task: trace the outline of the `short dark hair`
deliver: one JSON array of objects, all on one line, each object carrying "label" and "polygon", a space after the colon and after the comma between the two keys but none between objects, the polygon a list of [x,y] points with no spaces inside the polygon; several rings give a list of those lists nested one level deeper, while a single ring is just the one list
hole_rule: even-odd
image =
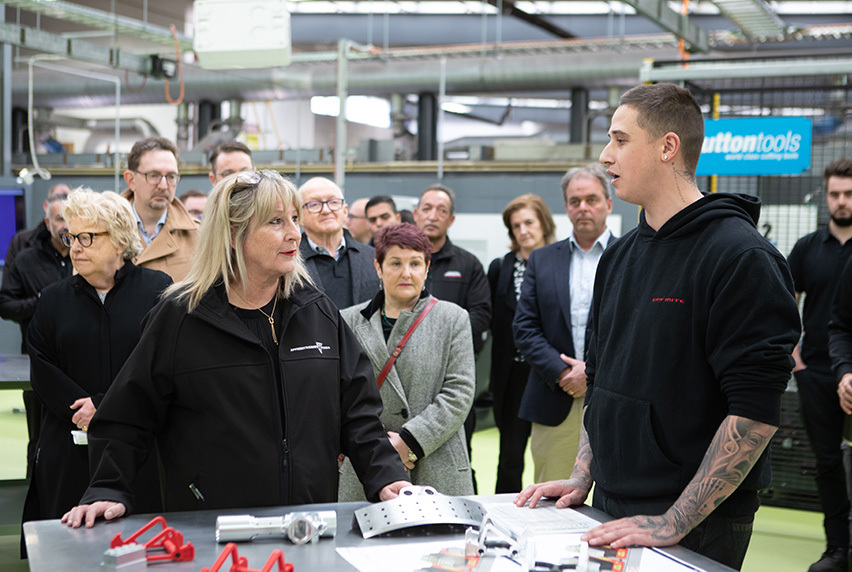
[{"label": "short dark hair", "polygon": [[400,216],[400,222],[405,223],[415,224],[415,220],[411,211],[407,209],[403,209],[398,212]]},{"label": "short dark hair", "polygon": [[828,179],[832,176],[846,178],[852,178],[852,159],[846,158],[842,158],[835,161],[826,166],[823,176],[825,185],[827,190]]},{"label": "short dark hair", "polygon": [[661,83],[649,85],[640,85],[629,90],[621,96],[619,104],[623,106],[629,106],[637,111],[637,124],[653,138],[659,138],[669,132],[677,134],[680,140],[686,169],[694,176],[700,156],[704,138],[704,123],[703,114],[699,105],[690,91],[670,83]]},{"label": "short dark hair", "polygon": [[455,209],[455,205],[456,197],[454,191],[448,187],[439,183],[435,183],[430,185],[422,192],[418,201],[418,207],[420,201],[424,195],[428,192],[433,191],[440,191],[446,193],[450,200],[450,215],[454,215]]},{"label": "short dark hair", "polygon": [[186,199],[196,197],[207,197],[207,194],[199,190],[195,189],[189,189],[178,197],[181,202],[185,202]]},{"label": "short dark hair", "polygon": [[404,249],[418,251],[424,254],[425,261],[428,265],[431,259],[432,244],[426,235],[413,224],[407,223],[401,223],[396,225],[386,226],[379,230],[373,238],[376,256],[376,260],[380,266],[383,262],[388,251],[391,246],[397,246]]},{"label": "short dark hair", "polygon": [[216,160],[221,153],[243,152],[251,158],[252,154],[251,150],[243,143],[236,141],[228,141],[217,146],[213,149],[209,157],[209,161],[211,166],[211,170],[215,173],[216,167]]},{"label": "short dark hair", "polygon": [[171,152],[175,157],[176,161],[179,161],[179,153],[175,144],[171,141],[162,137],[152,137],[135,142],[128,156],[128,170],[137,172],[142,156],[148,152],[161,150]]},{"label": "short dark hair", "polygon": [[366,212],[370,207],[385,203],[390,205],[394,214],[398,213],[395,202],[391,196],[385,195],[378,195],[369,199],[364,208],[365,214],[366,216]]}]

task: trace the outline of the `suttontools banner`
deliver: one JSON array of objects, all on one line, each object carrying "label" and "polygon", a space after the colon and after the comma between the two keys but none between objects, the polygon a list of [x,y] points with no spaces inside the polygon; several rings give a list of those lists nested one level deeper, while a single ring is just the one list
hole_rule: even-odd
[{"label": "suttontools banner", "polygon": [[761,118],[705,120],[705,137],[696,175],[759,175],[800,174],[810,166],[811,158],[812,123],[810,119],[798,117]]}]

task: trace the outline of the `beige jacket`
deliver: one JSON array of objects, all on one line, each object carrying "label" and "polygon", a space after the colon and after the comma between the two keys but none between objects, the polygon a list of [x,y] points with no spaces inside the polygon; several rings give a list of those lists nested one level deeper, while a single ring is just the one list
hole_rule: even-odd
[{"label": "beige jacket", "polygon": [[[165,272],[176,282],[184,279],[190,268],[198,236],[199,222],[191,217],[179,199],[175,198],[170,204],[164,227],[136,259],[134,263],[139,266]],[[128,188],[121,195],[132,203],[134,199],[134,193]]]}]

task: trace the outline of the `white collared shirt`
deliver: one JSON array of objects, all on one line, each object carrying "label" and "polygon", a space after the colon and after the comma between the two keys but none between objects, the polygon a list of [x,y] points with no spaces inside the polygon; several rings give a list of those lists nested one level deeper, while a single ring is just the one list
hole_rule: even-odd
[{"label": "white collared shirt", "polygon": [[611,235],[610,229],[606,228],[602,234],[598,237],[588,252],[584,251],[576,241],[573,232],[570,237],[572,255],[570,270],[570,303],[572,335],[576,359],[585,361],[585,334],[593,292],[595,275],[598,264]]},{"label": "white collared shirt", "polygon": [[167,208],[158,221],[155,227],[155,231],[153,235],[149,235],[138,213],[135,208],[135,201],[131,203],[133,212],[137,222],[137,227],[144,241],[146,246],[150,244],[153,239],[157,236],[164,226],[167,218],[168,210]]}]

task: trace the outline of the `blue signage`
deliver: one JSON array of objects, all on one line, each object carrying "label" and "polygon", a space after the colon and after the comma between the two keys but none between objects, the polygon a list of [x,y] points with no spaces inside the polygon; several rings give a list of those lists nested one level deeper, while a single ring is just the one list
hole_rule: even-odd
[{"label": "blue signage", "polygon": [[705,120],[705,136],[696,175],[762,175],[799,174],[811,166],[812,119],[797,117],[759,118]]}]

